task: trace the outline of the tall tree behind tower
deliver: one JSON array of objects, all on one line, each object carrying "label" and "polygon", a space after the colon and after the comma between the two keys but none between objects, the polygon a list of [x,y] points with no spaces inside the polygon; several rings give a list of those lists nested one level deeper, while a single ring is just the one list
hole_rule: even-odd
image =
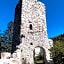
[{"label": "tall tree behind tower", "polygon": [[5,47],[5,51],[7,52],[11,52],[11,48],[12,44],[11,46],[12,42],[13,32],[13,26],[14,24],[11,20],[8,24],[8,29],[4,32],[3,39],[3,44],[6,44],[2,47]]}]

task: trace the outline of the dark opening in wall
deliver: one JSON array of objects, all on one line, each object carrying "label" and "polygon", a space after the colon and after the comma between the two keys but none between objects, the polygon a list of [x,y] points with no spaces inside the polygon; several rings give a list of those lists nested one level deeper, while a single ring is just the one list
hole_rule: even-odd
[{"label": "dark opening in wall", "polygon": [[30,43],[30,45],[33,45],[33,43]]},{"label": "dark opening in wall", "polygon": [[10,59],[10,57],[7,57],[7,59]]},{"label": "dark opening in wall", "polygon": [[32,25],[31,23],[29,27],[30,29],[31,31],[32,29]]},{"label": "dark opening in wall", "polygon": [[22,49],[21,52],[23,51]]},{"label": "dark opening in wall", "polygon": [[21,59],[24,60],[24,58]]},{"label": "dark opening in wall", "polygon": [[26,37],[22,34],[21,37],[21,38],[25,37],[24,38]]}]

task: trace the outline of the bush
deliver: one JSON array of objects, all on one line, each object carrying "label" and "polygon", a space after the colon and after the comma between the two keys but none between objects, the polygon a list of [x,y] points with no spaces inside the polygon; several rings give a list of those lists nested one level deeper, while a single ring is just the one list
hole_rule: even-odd
[{"label": "bush", "polygon": [[58,41],[57,41],[53,44],[53,48],[51,50],[53,57],[54,64],[64,64],[64,42]]}]

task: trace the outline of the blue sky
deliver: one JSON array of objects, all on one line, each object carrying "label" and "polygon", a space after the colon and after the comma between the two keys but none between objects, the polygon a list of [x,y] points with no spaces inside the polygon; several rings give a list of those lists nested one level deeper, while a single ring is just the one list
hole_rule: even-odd
[{"label": "blue sky", "polygon": [[[49,37],[53,37],[61,34],[64,33],[64,0],[38,0],[40,1],[44,3],[45,3],[46,7],[46,13],[47,27],[48,37],[51,38]],[[14,21],[14,16],[15,12],[14,14],[16,5],[18,2],[18,0],[0,0],[0,29],[2,32],[7,29],[7,26],[8,22],[13,21]]]}]

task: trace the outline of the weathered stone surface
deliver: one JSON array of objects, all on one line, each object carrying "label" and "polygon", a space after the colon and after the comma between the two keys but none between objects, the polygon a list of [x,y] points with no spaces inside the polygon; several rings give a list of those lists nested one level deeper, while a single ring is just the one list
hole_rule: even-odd
[{"label": "weathered stone surface", "polygon": [[[53,61],[52,60],[50,56],[51,52],[49,50],[53,45],[53,41],[49,39],[48,40],[47,33],[47,29],[46,20],[45,5],[42,3],[36,0],[20,0],[17,6],[16,5],[15,14],[14,29],[13,39],[12,54],[13,58],[17,60],[15,61],[16,60],[12,61],[13,63],[18,61],[20,63],[18,64],[22,64],[25,59],[26,59],[26,64],[34,64],[34,60],[33,55],[34,53],[33,52],[36,47],[38,47],[38,46],[43,48],[45,52],[45,56],[46,54],[45,58],[46,58],[45,62],[46,64],[51,62],[49,61]],[[52,62],[51,64],[53,64]]]},{"label": "weathered stone surface", "polygon": [[19,61],[14,59],[1,59],[0,62],[0,64],[19,64]]},{"label": "weathered stone surface", "polygon": [[11,57],[11,53],[6,52],[2,52],[4,53],[1,53],[1,59],[9,59]]}]

